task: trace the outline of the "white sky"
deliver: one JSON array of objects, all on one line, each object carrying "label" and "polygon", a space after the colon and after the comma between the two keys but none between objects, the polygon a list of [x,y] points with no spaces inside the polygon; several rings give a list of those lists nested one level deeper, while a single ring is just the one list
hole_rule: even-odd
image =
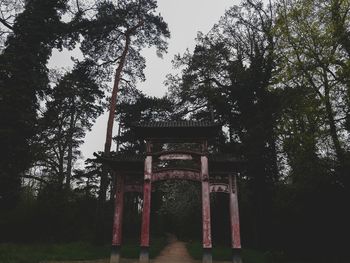
[{"label": "white sky", "polygon": [[[237,0],[158,0],[158,10],[168,24],[171,34],[169,41],[168,53],[164,55],[162,59],[157,56],[154,49],[148,49],[143,52],[146,59],[146,67],[145,71],[146,81],[139,84],[138,88],[149,95],[156,96],[162,96],[167,91],[163,83],[166,75],[173,72],[171,61],[176,54],[183,54],[188,47],[191,52],[195,44],[195,40],[198,30],[204,33],[208,32],[229,7],[240,2]],[[81,148],[83,159],[92,157],[93,152],[102,151],[104,147],[107,119],[106,113],[98,118],[91,132],[87,133],[84,143]],[[71,53],[67,52],[55,52],[50,61],[50,67],[71,67],[73,64],[70,59]],[[117,132],[116,123],[114,126],[114,134]],[[112,151],[116,146],[112,145]]]}]

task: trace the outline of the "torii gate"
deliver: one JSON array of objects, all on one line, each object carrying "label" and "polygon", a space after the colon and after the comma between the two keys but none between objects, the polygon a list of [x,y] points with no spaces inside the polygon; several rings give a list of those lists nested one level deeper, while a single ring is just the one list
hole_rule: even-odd
[{"label": "torii gate", "polygon": [[[124,192],[143,192],[142,222],[141,229],[140,254],[139,261],[143,263],[149,263],[150,229],[150,214],[152,183],[163,180],[173,179],[199,181],[202,189],[202,225],[203,263],[212,263],[212,252],[210,202],[210,193],[220,192],[229,194],[229,207],[230,211],[232,259],[232,263],[241,263],[241,245],[236,175],[242,167],[243,161],[228,156],[208,155],[208,140],[216,137],[222,127],[212,122],[180,121],[171,122],[154,122],[135,125],[134,130],[138,138],[146,142],[146,155],[129,157],[117,155],[103,158],[103,162],[109,166],[116,175],[115,209],[114,213],[112,247],[110,263],[120,263],[120,251],[122,243],[122,228],[124,197]],[[187,168],[171,167],[161,168],[154,165],[157,161],[172,161],[175,160],[198,160],[199,168]],[[197,144],[197,149],[166,150],[156,151],[153,146],[158,143]]]}]

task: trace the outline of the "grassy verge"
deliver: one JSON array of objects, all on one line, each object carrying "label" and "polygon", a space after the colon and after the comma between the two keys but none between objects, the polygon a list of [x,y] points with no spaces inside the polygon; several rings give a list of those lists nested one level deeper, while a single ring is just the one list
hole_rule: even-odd
[{"label": "grassy verge", "polygon": [[[139,245],[134,245],[139,243],[139,240],[126,240],[123,245],[122,248],[121,253],[122,257],[127,258],[137,258],[139,257],[140,249]],[[152,238],[151,240],[151,244],[149,254],[150,252],[150,258],[152,258],[156,257],[165,246],[167,244],[166,239],[165,237],[160,237],[158,238]]]},{"label": "grassy verge", "polygon": [[[110,245],[98,246],[83,242],[76,242],[74,243],[52,244],[0,244],[0,263],[37,263],[42,261],[80,260],[89,260],[109,258],[111,249]],[[137,258],[139,255],[139,241],[128,240],[122,248],[122,256],[128,258]],[[150,250],[150,257],[152,258],[158,255],[166,244],[165,238],[153,238]]]},{"label": "grassy verge", "polygon": [[[266,261],[266,256],[261,252],[253,250],[245,249],[243,252],[242,256],[243,258],[243,262],[252,263],[268,263],[270,262]],[[219,246],[215,246],[212,251],[213,259],[213,260],[224,261],[230,261],[231,259],[231,250],[229,247]],[[202,250],[203,252],[202,246],[200,242],[189,242],[191,243],[187,243],[187,249],[190,255],[195,259],[200,260],[202,257]]]},{"label": "grassy verge", "polygon": [[96,246],[86,243],[80,242],[75,243],[55,244],[0,244],[0,263],[37,263],[44,260],[76,260],[93,259],[104,258],[108,257],[110,250],[110,246]]},{"label": "grassy verge", "polygon": [[[266,252],[249,249],[243,249],[242,254],[243,262],[248,263],[306,263],[308,262],[296,261],[289,261],[285,258],[283,254],[276,252],[269,252],[271,251]],[[221,246],[215,246],[212,251],[213,256],[213,260],[218,261],[231,261],[231,250],[229,247]],[[202,246],[200,242],[188,242],[187,245],[187,249],[189,253],[194,259],[201,260],[202,256],[202,250],[203,252]]]}]

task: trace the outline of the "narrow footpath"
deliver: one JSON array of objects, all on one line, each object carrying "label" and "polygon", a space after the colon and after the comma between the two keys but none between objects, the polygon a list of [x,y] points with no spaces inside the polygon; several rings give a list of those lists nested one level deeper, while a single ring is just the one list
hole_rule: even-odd
[{"label": "narrow footpath", "polygon": [[169,239],[169,243],[161,252],[159,256],[152,260],[150,261],[153,263],[194,263],[197,262],[193,260],[187,251],[186,247],[184,242],[178,241],[175,236],[170,236]]}]

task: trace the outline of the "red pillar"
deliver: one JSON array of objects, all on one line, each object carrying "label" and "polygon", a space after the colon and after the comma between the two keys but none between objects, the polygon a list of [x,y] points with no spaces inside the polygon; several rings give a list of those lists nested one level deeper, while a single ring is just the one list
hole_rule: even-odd
[{"label": "red pillar", "polygon": [[230,215],[231,229],[232,251],[232,262],[235,263],[242,263],[241,254],[241,243],[240,232],[239,213],[238,200],[237,183],[236,176],[234,175],[229,175],[229,179],[230,207]]},{"label": "red pillar", "polygon": [[119,263],[120,261],[120,250],[122,243],[122,226],[123,220],[124,186],[124,176],[117,174],[116,177],[116,184],[115,205],[114,216],[113,227],[112,246],[112,250],[110,259],[110,263]]},{"label": "red pillar", "polygon": [[212,257],[211,250],[212,246],[211,233],[211,229],[210,206],[210,193],[209,184],[208,161],[208,156],[201,156],[201,168],[202,190],[202,214],[203,240],[202,238],[203,246],[203,254],[202,263],[212,263]]},{"label": "red pillar", "polygon": [[150,155],[146,157],[145,162],[144,175],[143,198],[142,223],[141,230],[141,245],[140,258],[140,262],[149,262],[149,243],[150,237],[149,239],[150,233],[149,234],[150,224],[150,216],[151,194],[151,187],[152,165],[152,156]]}]

